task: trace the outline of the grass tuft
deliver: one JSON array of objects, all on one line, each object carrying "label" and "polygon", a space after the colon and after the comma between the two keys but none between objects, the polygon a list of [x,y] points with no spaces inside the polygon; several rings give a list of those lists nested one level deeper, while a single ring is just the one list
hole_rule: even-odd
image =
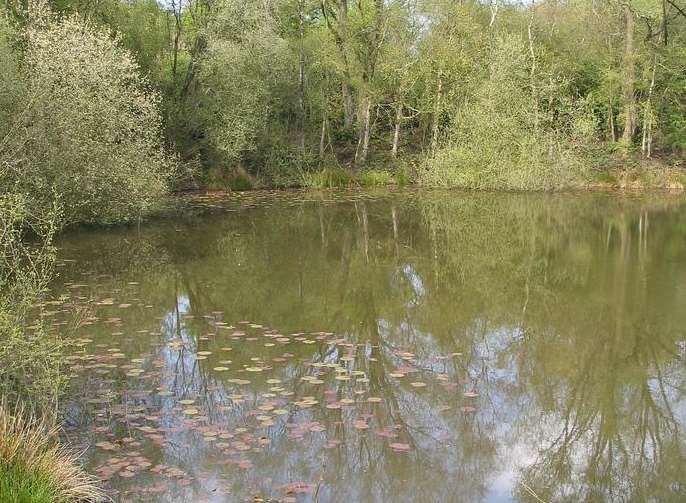
[{"label": "grass tuft", "polygon": [[14,413],[10,413],[4,406],[0,405],[0,501],[5,503],[81,503],[103,501],[105,497],[95,478],[85,472],[79,464],[75,453],[61,444],[57,439],[58,426],[28,413],[21,407],[16,408]]},{"label": "grass tuft", "polygon": [[310,172],[303,172],[301,176],[301,185],[306,188],[315,189],[338,188],[348,187],[353,184],[354,180],[352,176],[345,169],[338,167],[329,167],[318,171]]},{"label": "grass tuft", "polygon": [[375,170],[365,170],[359,173],[357,180],[360,185],[364,187],[374,187],[391,185],[396,183],[394,175],[390,171],[382,169]]}]

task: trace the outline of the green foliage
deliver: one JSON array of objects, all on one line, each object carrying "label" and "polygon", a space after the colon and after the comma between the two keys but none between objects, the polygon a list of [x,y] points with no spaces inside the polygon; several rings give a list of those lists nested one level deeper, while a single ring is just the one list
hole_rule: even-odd
[{"label": "green foliage", "polygon": [[353,184],[354,180],[353,176],[343,168],[337,167],[329,167],[313,172],[303,172],[301,175],[301,185],[306,188],[317,189],[340,188],[347,187]]},{"label": "green foliage", "polygon": [[[11,120],[19,111],[19,106],[26,91],[26,84],[21,75],[20,62],[17,55],[16,46],[18,34],[10,26],[5,17],[0,17],[0,61],[2,61],[2,72],[0,72],[0,125],[9,125]],[[7,131],[3,128],[0,133],[0,153],[6,140]]]},{"label": "green foliage", "polygon": [[593,131],[593,121],[585,112],[583,102],[579,102],[566,95],[564,84],[554,81],[552,75],[545,87],[539,88],[538,80],[532,83],[524,41],[515,35],[496,39],[487,57],[488,78],[475,94],[474,99],[461,108],[453,121],[451,138],[447,146],[437,152],[436,157],[428,160],[426,169],[421,172],[420,181],[426,185],[489,189],[500,188],[520,190],[533,189],[550,189],[568,186],[581,181],[586,166],[579,146],[589,141]]},{"label": "green foliage", "polygon": [[61,369],[63,342],[60,337],[41,326],[26,328],[22,325],[26,320],[17,320],[7,305],[0,308],[0,339],[3,343],[0,347],[0,391],[8,403],[14,404],[23,402],[28,403],[37,411],[52,413],[56,404],[66,385],[67,376],[62,374]]},{"label": "green foliage", "polygon": [[55,255],[52,242],[59,216],[56,211],[33,213],[25,197],[16,195],[0,195],[0,395],[11,406],[22,401],[30,402],[38,410],[50,410],[55,404],[65,384],[65,377],[60,372],[62,340],[53,333],[48,332],[39,322],[29,327],[31,314],[52,276]]},{"label": "green foliage", "polygon": [[4,463],[0,463],[0,500],[9,503],[55,503],[55,499],[53,495],[56,490],[48,478],[42,474],[30,472],[17,465],[7,465]]},{"label": "green foliage", "polygon": [[4,404],[0,404],[0,480],[0,500],[4,503],[84,503],[101,501],[105,499],[94,478],[85,472],[78,462],[76,454],[63,446],[56,440],[58,430],[51,418],[39,418],[20,407],[7,409]]},{"label": "green foliage", "polygon": [[135,62],[111,37],[75,17],[59,21],[52,19],[49,13],[36,11],[27,32],[28,44],[21,76],[26,82],[26,88],[9,120],[9,133],[0,145],[0,185],[3,189],[27,194],[33,207],[49,207],[56,194],[62,203],[64,223],[112,223],[137,219],[151,211],[160,197],[166,193],[169,176],[173,175],[174,161],[163,151],[161,143],[161,118],[158,111],[159,99],[155,93],[146,89]]},{"label": "green foliage", "polygon": [[394,174],[387,170],[381,169],[376,170],[363,170],[356,178],[357,182],[362,186],[366,187],[381,186],[387,186],[395,183],[395,178]]},{"label": "green foliage", "polygon": [[[50,0],[63,21],[47,20],[23,8],[24,2],[10,0],[0,24],[0,124],[12,126],[0,141],[1,183],[36,197],[41,205],[49,192],[64,193],[66,221],[109,222],[134,219],[150,210],[169,185],[168,174],[178,167],[160,147],[165,143],[202,179],[213,182],[243,170],[259,185],[288,186],[300,183],[301,173],[328,164],[379,166],[422,156],[430,169],[419,178],[430,185],[535,189],[569,186],[584,178],[584,165],[596,163],[586,151],[613,152],[622,159],[653,156],[669,160],[682,159],[686,150],[686,51],[686,17],[673,3],[650,0],[602,3],[541,1],[519,6],[498,2],[370,0],[343,3],[336,0],[268,0],[261,2],[194,0],[169,4],[146,0]],[[172,187],[195,187],[193,175]],[[509,39],[510,52],[497,44]],[[478,135],[486,147],[480,153]]]},{"label": "green foliage", "polygon": [[213,146],[222,153],[226,162],[236,162],[244,155],[257,149],[261,135],[268,134],[268,121],[273,110],[273,94],[284,69],[282,65],[286,52],[285,42],[278,35],[271,19],[257,3],[246,4],[236,0],[225,0],[219,4],[215,18],[209,28],[209,38],[206,53],[202,60],[199,77],[205,98],[202,103],[209,137]]},{"label": "green foliage", "polygon": [[243,191],[250,190],[254,188],[254,184],[252,180],[245,174],[240,172],[230,176],[228,181],[228,185],[231,190],[239,191]]}]

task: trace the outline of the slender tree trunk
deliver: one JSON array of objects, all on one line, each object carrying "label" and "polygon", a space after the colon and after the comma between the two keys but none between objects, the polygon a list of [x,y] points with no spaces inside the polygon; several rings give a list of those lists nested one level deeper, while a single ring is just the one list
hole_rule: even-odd
[{"label": "slender tree trunk", "polygon": [[616,142],[616,136],[614,120],[614,111],[612,103],[612,95],[608,99],[608,111],[609,109],[608,118],[608,125],[610,133],[610,137],[612,142]]},{"label": "slender tree trunk", "polygon": [[403,107],[402,102],[399,102],[396,108],[396,112],[394,132],[392,146],[392,155],[395,159],[397,157],[399,141]]},{"label": "slender tree trunk", "polygon": [[370,123],[371,99],[369,96],[365,96],[362,101],[362,111],[361,124],[355,158],[355,165],[360,166],[365,164],[368,156],[370,133]]},{"label": "slender tree trunk", "polygon": [[178,54],[179,44],[179,35],[178,30],[175,34],[174,41],[173,53],[172,72],[173,80],[176,81],[177,65]]},{"label": "slender tree trunk", "polygon": [[648,93],[644,110],[641,152],[645,157],[649,158],[651,155],[652,127],[652,107],[651,100],[655,82],[655,77],[657,62],[657,58],[655,58],[654,63],[651,82]]},{"label": "slender tree trunk", "polygon": [[491,28],[495,22],[498,10],[498,0],[491,0],[490,2],[491,18],[489,24],[489,28]]},{"label": "slender tree trunk", "polygon": [[342,97],[343,101],[344,123],[345,128],[349,128],[352,126],[354,119],[354,104],[352,90],[350,85],[345,79],[342,83]]},{"label": "slender tree trunk", "polygon": [[366,103],[364,132],[362,150],[362,163],[364,164],[368,157],[369,145],[371,130],[371,98],[367,97]]},{"label": "slender tree trunk", "polygon": [[439,124],[441,111],[442,91],[443,83],[442,76],[442,72],[439,70],[437,82],[436,97],[435,96],[433,119],[432,129],[431,146],[430,144],[431,155],[435,155],[438,146]]},{"label": "slender tree trunk", "polygon": [[325,150],[325,143],[326,133],[327,127],[326,129],[327,120],[326,111],[325,111],[322,118],[321,130],[319,148],[319,154],[320,160],[323,159]]},{"label": "slender tree trunk", "polygon": [[623,63],[624,67],[623,98],[624,96],[624,128],[621,140],[627,145],[631,143],[636,127],[636,108],[634,88],[635,82],[634,40],[635,22],[634,14],[628,5],[623,6],[626,28]]},{"label": "slender tree trunk", "polygon": [[320,0],[322,11],[329,29],[333,34],[336,46],[343,63],[343,69],[341,83],[341,90],[342,96],[345,128],[350,128],[354,120],[354,108],[353,93],[351,84],[350,67],[345,46],[345,41],[347,34],[348,0],[338,0],[338,2],[332,2],[328,0]]},{"label": "slender tree trunk", "polygon": [[351,84],[349,67],[347,57],[343,43],[343,38],[347,36],[348,0],[340,0],[339,16],[339,20],[342,32],[339,47],[345,63],[344,80],[342,83],[342,94],[344,110],[344,124],[345,128],[349,128],[353,125],[355,109]]},{"label": "slender tree trunk", "polygon": [[298,82],[299,86],[298,99],[298,144],[301,155],[303,155],[305,150],[305,91],[305,69],[304,46],[304,24],[303,15],[304,5],[303,0],[299,0],[298,5],[299,31],[299,71]]},{"label": "slender tree trunk", "polygon": [[180,41],[182,28],[182,21],[181,17],[182,13],[182,0],[179,0],[178,7],[175,0],[172,0],[171,5],[173,10],[175,21],[175,30],[173,46],[173,51],[172,74],[174,83],[176,82],[177,68],[177,64]]}]

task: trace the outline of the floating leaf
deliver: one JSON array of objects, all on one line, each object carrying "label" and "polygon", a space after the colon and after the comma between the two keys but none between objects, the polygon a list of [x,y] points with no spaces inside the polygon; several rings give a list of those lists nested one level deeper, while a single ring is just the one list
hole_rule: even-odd
[{"label": "floating leaf", "polygon": [[391,443],[390,446],[391,449],[397,452],[406,452],[410,450],[410,448],[409,444],[403,443]]}]

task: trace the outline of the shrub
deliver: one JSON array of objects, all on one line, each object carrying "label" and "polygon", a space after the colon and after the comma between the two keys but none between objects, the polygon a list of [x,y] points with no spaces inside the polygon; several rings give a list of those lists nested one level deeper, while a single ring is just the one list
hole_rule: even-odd
[{"label": "shrub", "polygon": [[201,103],[202,117],[210,143],[221,155],[225,164],[238,163],[246,154],[257,151],[261,135],[267,135],[271,141],[270,120],[274,111],[276,89],[288,68],[284,64],[287,58],[286,43],[279,34],[275,21],[262,4],[237,0],[222,0],[217,2],[215,15],[207,30],[207,50],[199,64],[198,81],[202,92]]},{"label": "shrub", "polygon": [[[65,382],[60,372],[62,341],[57,335],[48,333],[42,326],[27,327],[27,320],[34,303],[38,301],[52,276],[55,255],[52,243],[58,217],[56,211],[42,212],[40,218],[30,212],[28,203],[24,197],[16,195],[0,196],[0,394],[7,403],[13,405],[22,400],[30,402],[37,411],[49,410],[54,407]],[[32,237],[32,242],[26,243],[27,236]]]},{"label": "shrub", "polygon": [[[59,444],[56,439],[57,430],[47,418],[54,418],[57,400],[66,381],[60,370],[62,342],[58,335],[49,332],[39,325],[28,328],[29,315],[39,301],[53,274],[54,252],[52,241],[59,215],[54,208],[50,211],[32,212],[26,197],[15,194],[0,195],[0,397],[0,501],[11,503],[63,503],[101,500],[101,493],[92,480],[79,466],[74,455]],[[31,414],[27,413],[20,403],[30,404]]]},{"label": "shrub", "polygon": [[164,153],[160,141],[162,131],[158,96],[148,90],[131,55],[120,47],[116,39],[75,17],[57,21],[39,7],[31,11],[22,76],[27,84],[16,111],[10,118],[9,133],[0,144],[0,187],[6,192],[18,192],[30,195],[33,208],[49,207],[56,194],[63,204],[63,223],[110,223],[134,220],[148,212],[165,192],[175,163]]},{"label": "shrub", "polygon": [[546,84],[532,83],[524,42],[518,37],[510,36],[496,41],[490,52],[488,66],[488,78],[477,90],[474,99],[462,106],[454,118],[450,140],[434,157],[427,160],[425,168],[419,174],[420,183],[432,186],[447,186],[482,189],[546,190],[572,185],[580,181],[587,168],[579,146],[588,143],[594,128],[593,122],[585,112],[584,104],[570,99],[565,93],[564,83],[556,81],[554,76],[540,80]]},{"label": "shrub", "polygon": [[12,414],[0,404],[0,484],[0,500],[4,503],[79,503],[101,501],[104,497],[94,478],[87,474],[78,463],[76,455],[57,441],[57,427],[48,422],[27,414],[20,407]]}]

